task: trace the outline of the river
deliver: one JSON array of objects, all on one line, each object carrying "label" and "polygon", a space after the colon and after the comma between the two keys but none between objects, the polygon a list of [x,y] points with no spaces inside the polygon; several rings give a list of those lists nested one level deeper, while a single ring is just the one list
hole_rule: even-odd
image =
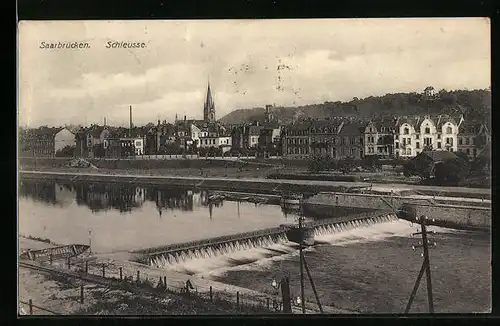
[{"label": "river", "polygon": [[[93,251],[103,253],[139,249],[273,227],[294,221],[294,215],[284,214],[280,206],[224,201],[217,205],[207,205],[207,192],[176,188],[121,186],[100,184],[21,181],[19,188],[18,230],[20,235],[49,239],[57,243],[91,243]],[[399,313],[403,311],[421,265],[420,251],[411,249],[419,240],[410,236],[418,227],[405,221],[398,220],[317,237],[317,244],[304,252],[322,303],[357,312],[368,313]],[[431,259],[435,306],[436,312],[484,312],[491,309],[491,240],[489,234],[432,227],[437,233],[431,240],[437,242],[437,247],[431,250]],[[292,294],[296,297],[300,291],[299,267],[297,246],[291,243],[284,243],[265,248],[258,248],[207,259],[197,259],[166,267],[190,274],[194,274],[232,284],[270,293],[275,291],[270,285],[272,281],[286,275],[290,277]],[[413,312],[427,312],[425,277],[414,303]],[[311,285],[306,283],[306,297],[310,302],[314,298]]]}]

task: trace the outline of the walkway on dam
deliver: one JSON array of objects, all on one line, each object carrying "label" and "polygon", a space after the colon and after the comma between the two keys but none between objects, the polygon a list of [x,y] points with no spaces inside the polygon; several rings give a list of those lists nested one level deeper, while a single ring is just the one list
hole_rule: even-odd
[{"label": "walkway on dam", "polygon": [[[238,291],[245,298],[267,298],[265,297],[280,299],[279,296],[260,292],[246,288],[220,282],[194,275],[189,275],[169,269],[161,269],[126,260],[116,259],[116,257],[101,255],[89,268],[89,274],[79,273],[79,266],[74,264],[70,270],[67,266],[55,264],[51,266],[28,261],[18,262],[26,267],[43,267],[47,272],[62,273],[85,280],[92,283],[108,286],[113,285],[118,288],[122,288],[123,284],[119,280],[119,268],[122,269],[123,275],[130,276],[135,276],[139,270],[142,279],[158,280],[163,277],[167,277],[167,283],[169,288],[178,289],[184,288],[187,281],[190,280],[194,287],[196,292],[207,295],[212,287],[213,292],[226,298],[230,301],[235,300],[235,296]],[[335,314],[356,314],[358,312],[335,307],[323,304],[324,313]],[[318,309],[313,299],[308,297],[308,302],[306,302],[306,313],[311,314],[319,314]],[[128,287],[126,288],[138,293],[147,295],[151,294],[146,290],[138,288],[136,289]],[[106,272],[105,277],[100,276],[102,264],[106,265]],[[30,248],[36,241],[29,243],[25,243],[24,249]],[[300,313],[299,307],[293,306],[293,313]]]},{"label": "walkway on dam", "polygon": [[380,187],[397,189],[402,190],[426,191],[443,193],[464,194],[464,196],[471,194],[489,196],[491,195],[491,189],[477,188],[451,187],[428,186],[403,184],[393,184],[395,183],[386,184],[359,182],[326,181],[314,180],[303,180],[271,179],[245,178],[238,179],[234,178],[202,177],[177,177],[142,174],[129,174],[121,173],[111,174],[107,173],[105,174],[97,172],[93,173],[73,172],[24,171],[19,171],[20,176],[29,176],[33,177],[38,176],[57,177],[57,176],[77,179],[79,177],[97,177],[108,178],[112,177],[121,178],[129,182],[136,180],[137,181],[150,182],[156,180],[160,180],[164,181],[171,180],[172,182],[189,181],[202,184],[203,182],[238,183],[249,183],[266,185],[270,186],[275,185],[278,187],[283,186],[308,186],[313,187],[317,186],[328,187],[368,187],[374,185]]}]

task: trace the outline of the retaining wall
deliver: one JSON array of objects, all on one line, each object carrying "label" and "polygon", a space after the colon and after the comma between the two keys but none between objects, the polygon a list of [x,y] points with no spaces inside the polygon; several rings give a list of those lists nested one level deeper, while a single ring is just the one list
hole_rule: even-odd
[{"label": "retaining wall", "polygon": [[464,198],[460,205],[454,204],[454,201],[447,202],[443,200],[439,203],[433,203],[428,199],[415,199],[410,197],[392,196],[383,196],[364,194],[331,193],[327,194],[318,194],[306,200],[304,204],[307,210],[314,211],[324,211],[330,208],[334,209],[340,207],[357,207],[367,209],[392,209],[396,210],[401,209],[403,204],[410,204],[417,210],[417,216],[424,215],[436,219],[435,223],[443,226],[486,229],[491,229],[491,207],[479,206],[477,202]]},{"label": "retaining wall", "polygon": [[[194,169],[219,167],[217,168],[237,168],[247,166],[249,163],[236,160],[226,160],[214,158],[199,158],[195,157],[185,158],[174,157],[162,159],[113,159],[84,159],[100,168],[106,169],[141,170],[165,169],[172,168],[176,169],[181,168],[190,168]],[[45,167],[64,168],[72,158],[44,158],[22,157],[19,160],[19,165],[24,168],[41,168]]]}]

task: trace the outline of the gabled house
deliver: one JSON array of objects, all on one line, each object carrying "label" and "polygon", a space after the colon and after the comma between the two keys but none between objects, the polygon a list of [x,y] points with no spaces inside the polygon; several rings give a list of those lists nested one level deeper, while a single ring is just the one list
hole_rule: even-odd
[{"label": "gabled house", "polygon": [[424,150],[415,157],[411,159],[414,165],[414,166],[418,166],[422,169],[424,168],[429,171],[429,175],[432,177],[434,176],[434,172],[437,165],[440,164],[457,159],[457,156],[453,152],[449,151],[438,151]]},{"label": "gabled house", "polygon": [[75,135],[65,127],[41,127],[36,129],[28,129],[20,132],[19,137],[19,151],[21,156],[54,156],[59,151],[68,146],[75,146]]},{"label": "gabled house", "polygon": [[394,152],[394,132],[397,119],[383,118],[374,118],[367,123],[364,129],[364,136],[365,142],[364,155],[375,155],[383,157],[392,157]]},{"label": "gabled house", "polygon": [[464,122],[463,115],[452,116],[448,115],[431,116],[427,115],[422,117],[401,117],[397,119],[394,140],[394,148],[396,157],[414,157],[421,153],[424,149],[431,150],[445,150],[455,152],[457,151],[457,138],[459,127]]},{"label": "gabled house", "polygon": [[491,136],[487,127],[484,123],[479,121],[475,121],[465,120],[460,126],[458,132],[457,139],[458,137],[458,151],[466,153],[469,157],[474,158],[478,155],[491,140]]}]

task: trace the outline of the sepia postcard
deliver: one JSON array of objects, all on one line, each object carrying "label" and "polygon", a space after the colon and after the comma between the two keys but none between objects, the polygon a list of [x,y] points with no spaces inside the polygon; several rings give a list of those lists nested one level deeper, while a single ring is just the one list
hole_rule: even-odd
[{"label": "sepia postcard", "polygon": [[491,88],[490,21],[486,18],[387,18],[383,19],[44,21],[19,21],[18,30],[18,315],[163,315],[390,314],[490,313],[492,308],[491,235]]}]

